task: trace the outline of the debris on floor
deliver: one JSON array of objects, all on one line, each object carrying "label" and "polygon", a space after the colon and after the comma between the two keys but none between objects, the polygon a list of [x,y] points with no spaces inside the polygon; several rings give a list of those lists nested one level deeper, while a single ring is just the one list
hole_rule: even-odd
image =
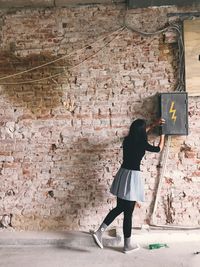
[{"label": "debris on floor", "polygon": [[167,244],[159,243],[155,243],[153,244],[149,244],[149,246],[148,246],[150,250],[162,248],[163,247],[168,248],[168,245]]}]

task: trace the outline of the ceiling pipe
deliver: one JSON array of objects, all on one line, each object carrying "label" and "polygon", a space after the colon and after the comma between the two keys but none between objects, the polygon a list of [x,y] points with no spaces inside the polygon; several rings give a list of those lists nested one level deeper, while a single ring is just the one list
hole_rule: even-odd
[{"label": "ceiling pipe", "polygon": [[19,1],[13,0],[0,0],[0,8],[21,8],[30,7],[34,8],[41,7],[53,7],[55,6],[54,3],[56,1],[52,0],[17,0]]},{"label": "ceiling pipe", "polygon": [[81,0],[83,1],[79,0],[55,0],[54,3],[55,1],[55,6],[59,7],[73,5],[84,5],[101,4],[105,4],[103,5],[108,4],[106,5],[115,4],[126,3],[126,0]]},{"label": "ceiling pipe", "polygon": [[128,3],[129,8],[142,8],[153,7],[170,6],[199,6],[199,0],[189,0],[191,1],[185,0],[141,0],[127,0],[127,5]]},{"label": "ceiling pipe", "polygon": [[101,4],[108,4],[106,5],[115,4],[126,3],[126,0],[17,0],[19,1],[13,0],[0,0],[0,9],[7,8],[39,8],[44,7],[49,8],[58,7],[62,7],[86,5]]}]

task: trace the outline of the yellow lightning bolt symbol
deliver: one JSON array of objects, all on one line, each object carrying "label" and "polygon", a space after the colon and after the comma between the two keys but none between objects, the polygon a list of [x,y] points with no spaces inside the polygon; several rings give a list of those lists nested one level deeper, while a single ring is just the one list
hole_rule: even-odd
[{"label": "yellow lightning bolt symbol", "polygon": [[172,101],[169,113],[172,113],[172,117],[171,117],[173,121],[174,119],[174,124],[176,122],[176,118],[177,118],[175,114],[176,114],[176,109],[174,109],[174,101]]}]

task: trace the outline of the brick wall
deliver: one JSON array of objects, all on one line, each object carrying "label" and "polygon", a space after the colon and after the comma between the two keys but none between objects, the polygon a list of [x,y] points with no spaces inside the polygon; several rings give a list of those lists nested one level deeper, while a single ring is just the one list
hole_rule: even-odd
[{"label": "brick wall", "polygon": [[[122,160],[121,141],[126,134],[132,120],[139,117],[152,121],[156,116],[157,93],[162,92],[173,91],[177,82],[177,55],[178,49],[177,40],[173,33],[168,33],[164,38],[163,34],[145,37],[129,30],[125,30],[106,46],[104,45],[117,35],[108,35],[120,28],[125,13],[123,5],[98,5],[73,8],[63,8],[1,11],[0,26],[0,77],[29,69],[70,53],[72,55],[54,63],[24,74],[4,80],[0,80],[0,158],[0,216],[12,214],[12,224],[15,229],[88,229],[96,227],[102,220],[110,208],[115,205],[115,199],[109,192],[109,188]],[[200,98],[189,98],[189,120],[190,134],[186,137],[173,137],[170,149],[169,159],[156,215],[157,223],[169,223],[189,225],[200,225],[199,214],[200,139],[200,124],[198,119],[200,112]],[[134,215],[134,227],[149,222],[160,171],[159,164],[161,155],[147,153],[142,163],[143,175],[145,179],[146,202],[136,209]],[[191,9],[178,9],[171,8],[128,10],[126,16],[127,24],[144,31],[153,31],[165,27],[169,20],[167,12],[196,11]],[[41,80],[35,83],[23,84],[26,80],[41,79],[61,72],[63,73],[51,79]],[[149,140],[157,142],[159,137],[151,135]],[[121,226],[122,216],[113,223]],[[73,67],[83,61],[81,65]],[[14,83],[6,85],[2,83]]]}]

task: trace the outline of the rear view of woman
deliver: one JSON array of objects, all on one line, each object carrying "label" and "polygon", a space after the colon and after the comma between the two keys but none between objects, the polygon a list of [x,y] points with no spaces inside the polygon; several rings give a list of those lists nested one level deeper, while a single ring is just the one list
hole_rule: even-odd
[{"label": "rear view of woman", "polygon": [[163,149],[164,143],[164,135],[160,135],[160,140],[158,146],[153,146],[148,143],[147,137],[147,133],[153,128],[164,123],[164,120],[160,119],[148,127],[147,128],[145,120],[137,119],[132,123],[130,128],[129,133],[125,138],[123,142],[123,162],[115,177],[111,186],[110,192],[117,197],[117,203],[116,207],[109,212],[102,223],[97,231],[93,235],[94,238],[99,247],[103,248],[102,238],[103,234],[108,226],[112,223],[115,218],[123,212],[124,216],[123,223],[124,245],[123,252],[126,253],[132,252],[140,248],[138,244],[131,244],[132,216],[132,215],[136,202],[144,202],[144,182],[142,176],[141,177],[140,164],[142,159],[145,154],[145,151],[155,152],[159,152]]}]

